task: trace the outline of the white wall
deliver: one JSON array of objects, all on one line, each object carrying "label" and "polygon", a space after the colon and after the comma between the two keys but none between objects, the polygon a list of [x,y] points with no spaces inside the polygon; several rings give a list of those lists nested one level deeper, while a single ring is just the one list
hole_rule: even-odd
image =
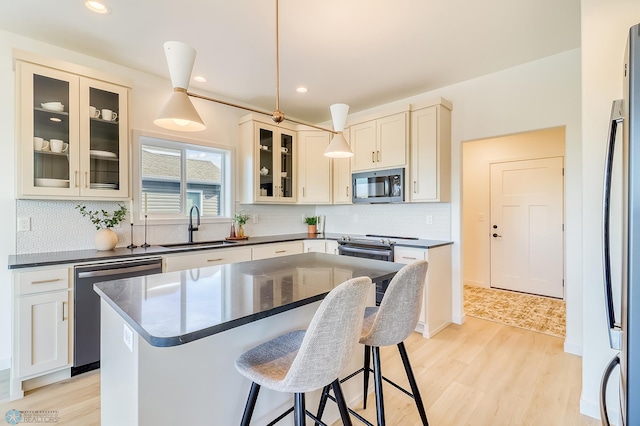
[{"label": "white wall", "polygon": [[564,157],[565,151],[565,130],[562,126],[557,128],[546,129],[464,143],[462,149],[462,188],[464,196],[462,201],[463,241],[463,282],[488,288],[490,284],[491,241],[490,190],[490,168],[492,163],[539,158]]},{"label": "white wall", "polygon": [[[605,316],[601,258],[602,248],[600,232],[601,216],[602,171],[604,166],[605,143],[612,100],[621,98],[623,80],[622,67],[625,45],[629,27],[640,22],[640,3],[636,0],[614,0],[605,2],[597,0],[582,0],[582,118],[583,148],[582,152],[583,182],[583,274],[585,281],[583,296],[584,318],[583,365],[581,411],[595,417],[599,417],[598,399],[600,379],[606,365],[616,352],[609,348]],[[617,413],[617,377],[612,377],[609,405],[610,412]]]},{"label": "white wall", "polygon": [[[453,251],[453,293],[452,297],[454,322],[464,321],[462,301],[462,253],[461,184],[462,166],[461,151],[463,142],[541,129],[564,126],[566,133],[565,159],[566,217],[565,237],[566,241],[566,276],[567,324],[565,350],[580,355],[582,347],[582,285],[581,252],[582,248],[581,177],[580,64],[580,49],[576,49],[516,67],[351,115],[349,121],[354,122],[363,117],[411,103],[417,103],[441,96],[452,102],[452,189],[451,214],[451,238],[454,242]],[[347,214],[339,223],[330,225],[332,231],[346,232],[355,226]],[[344,206],[323,207],[322,212],[343,211]],[[403,204],[395,207],[397,216],[402,214]]]}]

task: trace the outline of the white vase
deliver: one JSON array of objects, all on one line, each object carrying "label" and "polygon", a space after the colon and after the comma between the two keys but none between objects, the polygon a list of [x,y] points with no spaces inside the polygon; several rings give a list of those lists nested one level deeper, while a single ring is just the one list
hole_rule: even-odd
[{"label": "white vase", "polygon": [[118,236],[112,229],[108,228],[103,228],[96,233],[94,237],[94,245],[97,250],[102,251],[111,250],[115,248],[117,244],[118,240]]}]

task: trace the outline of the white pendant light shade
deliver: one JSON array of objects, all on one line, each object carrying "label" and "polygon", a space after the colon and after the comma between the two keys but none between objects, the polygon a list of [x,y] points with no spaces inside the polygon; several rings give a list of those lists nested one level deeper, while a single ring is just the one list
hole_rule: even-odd
[{"label": "white pendant light shade", "polygon": [[354,155],[342,132],[339,132],[334,136],[329,145],[325,151],[324,156],[335,158],[346,158],[351,157]]},{"label": "white pendant light shade", "polygon": [[334,104],[330,106],[334,131],[339,132],[343,132],[345,126],[349,108],[348,104]]},{"label": "white pendant light shade", "polygon": [[162,128],[179,131],[187,131],[191,132],[198,131],[204,131],[206,127],[203,122],[184,89],[177,88],[174,91],[157,118],[154,120],[154,124]]},{"label": "white pendant light shade", "polygon": [[354,155],[349,146],[345,138],[343,133],[348,113],[349,106],[345,104],[334,104],[330,106],[334,130],[338,133],[333,138],[325,151],[324,155],[333,158],[346,158],[351,157]]},{"label": "white pendant light shade", "polygon": [[172,130],[181,131],[201,131],[207,128],[193,105],[187,94],[187,90],[195,59],[196,51],[190,46],[184,43],[176,41],[169,41],[164,44],[165,54],[174,91],[157,118],[154,120],[154,124],[160,127]]},{"label": "white pendant light shade", "polygon": [[169,41],[164,43],[165,54],[173,87],[187,89],[188,87],[196,55],[196,50],[185,43],[177,41]]}]

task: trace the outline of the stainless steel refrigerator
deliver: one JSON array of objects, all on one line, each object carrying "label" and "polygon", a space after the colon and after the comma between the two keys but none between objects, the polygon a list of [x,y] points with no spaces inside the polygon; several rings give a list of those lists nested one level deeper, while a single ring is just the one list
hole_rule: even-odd
[{"label": "stainless steel refrigerator", "polygon": [[[623,426],[640,426],[640,420],[640,24],[630,27],[624,62],[624,99],[613,101],[605,167],[603,210],[603,247],[605,299],[610,342],[612,348],[620,351],[608,365],[603,375],[600,393],[602,422],[605,426],[609,424],[606,402],[606,390],[609,379],[616,366],[620,366],[620,412]],[[615,173],[621,173],[621,208],[622,218],[612,216],[612,194],[615,190]],[[613,227],[621,225],[621,247],[612,246]],[[612,280],[612,270],[620,265],[619,282]],[[621,126],[622,131],[621,146],[616,149],[616,135]],[[621,166],[621,170],[615,170],[614,165]],[[621,158],[615,158],[619,151]]]}]

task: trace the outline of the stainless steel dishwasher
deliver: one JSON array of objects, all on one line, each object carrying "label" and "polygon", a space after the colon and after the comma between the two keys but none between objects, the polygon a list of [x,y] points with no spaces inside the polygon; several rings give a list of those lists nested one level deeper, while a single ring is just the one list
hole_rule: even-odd
[{"label": "stainless steel dishwasher", "polygon": [[94,283],[153,274],[162,272],[162,259],[158,257],[97,263],[75,266],[74,295],[74,360],[71,372],[72,376],[99,368],[100,364],[100,298],[93,288]]}]

